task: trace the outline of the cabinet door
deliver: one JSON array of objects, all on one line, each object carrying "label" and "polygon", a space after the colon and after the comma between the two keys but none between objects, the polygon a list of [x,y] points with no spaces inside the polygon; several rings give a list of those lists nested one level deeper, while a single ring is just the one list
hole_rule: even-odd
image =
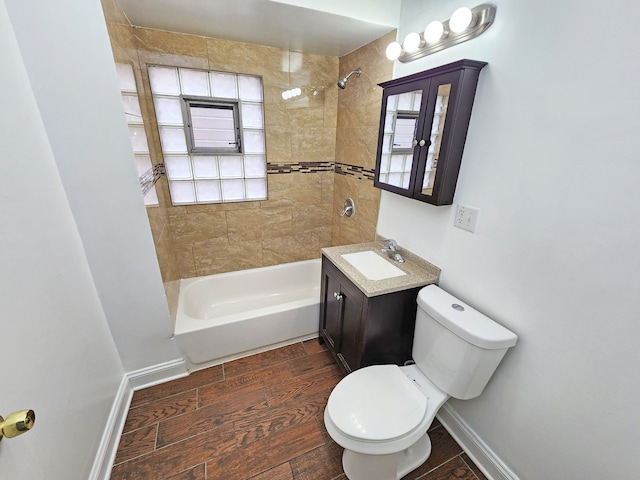
[{"label": "cabinet door", "polygon": [[323,295],[322,325],[321,325],[323,336],[327,341],[332,349],[336,352],[340,350],[342,323],[342,302],[338,295],[341,289],[339,281],[331,275],[325,270],[323,270],[323,283],[322,287]]},{"label": "cabinet door", "polygon": [[[455,165],[455,161],[439,164],[440,158],[448,158],[448,152],[453,146],[451,142],[452,136],[450,127],[455,124],[452,118],[456,103],[458,90],[459,72],[452,72],[432,78],[428,89],[425,94],[428,100],[425,115],[425,120],[422,125],[423,129],[419,136],[425,144],[417,152],[416,184],[414,188],[414,198],[421,199],[430,203],[440,204],[439,194],[445,187],[444,181],[447,176],[447,171],[452,172],[459,164]],[[458,173],[456,169],[454,183]]]},{"label": "cabinet door", "polygon": [[379,84],[384,89],[383,93],[374,186],[402,195],[436,205],[448,205],[452,203],[480,70],[487,64],[471,60],[462,60],[453,63]]},{"label": "cabinet door", "polygon": [[[415,186],[417,159],[420,151],[423,131],[426,105],[425,100],[425,94],[429,86],[429,80],[416,82],[409,87],[385,89],[382,106],[382,115],[378,147],[377,163],[374,184],[387,190],[407,196],[412,196]],[[403,92],[404,88],[410,89]]]},{"label": "cabinet door", "polygon": [[361,360],[362,340],[361,323],[362,325],[363,293],[354,291],[343,283],[341,290],[342,312],[342,331],[341,344],[338,352],[338,356],[343,363],[347,371],[350,372],[360,367]]}]

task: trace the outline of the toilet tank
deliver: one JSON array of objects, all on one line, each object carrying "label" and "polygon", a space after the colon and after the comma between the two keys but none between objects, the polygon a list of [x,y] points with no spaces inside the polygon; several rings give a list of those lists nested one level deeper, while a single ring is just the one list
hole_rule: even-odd
[{"label": "toilet tank", "polygon": [[413,359],[424,374],[439,388],[450,396],[460,399],[470,399],[480,395],[508,349],[517,343],[517,335],[454,297],[434,284],[425,287],[419,292],[413,350]]}]

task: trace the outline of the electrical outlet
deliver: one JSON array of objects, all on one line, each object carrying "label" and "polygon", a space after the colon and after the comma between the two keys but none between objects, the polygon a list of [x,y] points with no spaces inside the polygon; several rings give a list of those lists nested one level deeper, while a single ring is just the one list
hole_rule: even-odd
[{"label": "electrical outlet", "polygon": [[460,205],[457,206],[456,214],[454,220],[454,226],[468,231],[473,233],[475,230],[479,213],[479,209],[472,207]]}]

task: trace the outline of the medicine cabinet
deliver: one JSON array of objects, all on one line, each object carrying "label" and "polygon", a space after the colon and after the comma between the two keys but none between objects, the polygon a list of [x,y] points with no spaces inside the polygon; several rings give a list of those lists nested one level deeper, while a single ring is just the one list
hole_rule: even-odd
[{"label": "medicine cabinet", "polygon": [[461,60],[457,62],[379,84],[384,89],[382,103],[374,185],[379,188],[436,205],[448,205],[452,204],[480,70],[488,64],[472,60]]}]

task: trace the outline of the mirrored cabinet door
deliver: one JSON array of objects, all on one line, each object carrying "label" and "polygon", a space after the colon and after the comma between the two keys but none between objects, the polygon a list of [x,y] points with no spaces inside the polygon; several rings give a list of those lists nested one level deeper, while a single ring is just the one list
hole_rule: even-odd
[{"label": "mirrored cabinet door", "polygon": [[444,187],[445,176],[451,175],[451,168],[445,174],[449,153],[449,145],[448,138],[452,138],[448,126],[453,123],[454,108],[458,89],[456,72],[439,75],[431,79],[428,89],[425,93],[425,98],[431,99],[426,109],[425,118],[424,135],[426,142],[425,148],[417,154],[417,184],[412,197],[439,205],[444,204],[440,199],[439,203],[435,200]]},{"label": "mirrored cabinet door", "polygon": [[478,78],[480,70],[487,63],[470,60],[464,60],[380,84],[384,87],[374,186],[436,205],[446,205],[452,202]]},{"label": "mirrored cabinet door", "polygon": [[446,117],[448,104],[451,88],[451,83],[438,85],[437,93],[432,122],[431,123],[429,145],[427,152],[426,163],[423,170],[424,174],[421,187],[421,193],[424,195],[432,195],[440,152],[442,143],[442,138]]},{"label": "mirrored cabinet door", "polygon": [[408,189],[412,173],[414,156],[414,148],[417,143],[417,131],[422,95],[421,89],[389,96],[387,98],[384,126],[384,135],[382,139],[382,150],[380,160],[380,167],[377,173],[378,182],[403,189]]}]

